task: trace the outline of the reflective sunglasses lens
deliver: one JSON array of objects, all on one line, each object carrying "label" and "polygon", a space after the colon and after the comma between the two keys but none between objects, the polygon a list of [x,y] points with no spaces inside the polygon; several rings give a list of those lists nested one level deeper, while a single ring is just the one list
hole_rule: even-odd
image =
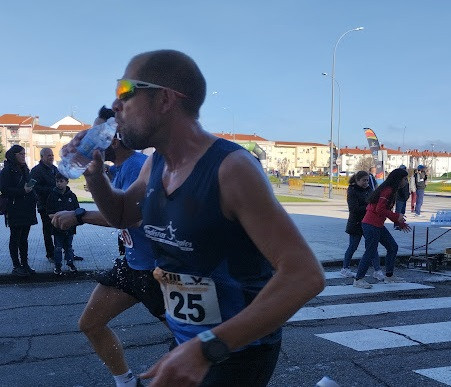
[{"label": "reflective sunglasses lens", "polygon": [[116,92],[116,97],[119,99],[123,99],[133,95],[134,91],[134,86],[130,81],[126,80],[119,80],[117,85]]}]

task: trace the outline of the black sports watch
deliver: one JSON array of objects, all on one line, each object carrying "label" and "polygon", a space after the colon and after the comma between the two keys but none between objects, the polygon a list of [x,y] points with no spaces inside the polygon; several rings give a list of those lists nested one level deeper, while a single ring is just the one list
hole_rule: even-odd
[{"label": "black sports watch", "polygon": [[206,359],[214,364],[220,363],[226,360],[230,357],[230,351],[227,345],[216,336],[210,329],[206,331],[202,332],[197,335],[201,341],[201,347],[203,355]]},{"label": "black sports watch", "polygon": [[83,222],[82,218],[85,215],[86,211],[84,208],[78,208],[74,211],[75,213],[76,218],[79,226],[84,224],[84,220]]}]

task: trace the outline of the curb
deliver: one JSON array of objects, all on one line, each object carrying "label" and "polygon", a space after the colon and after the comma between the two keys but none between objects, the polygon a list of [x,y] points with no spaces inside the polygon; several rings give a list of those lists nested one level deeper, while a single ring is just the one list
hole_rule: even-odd
[{"label": "curb", "polygon": [[95,280],[95,275],[99,270],[78,270],[78,272],[76,273],[63,272],[62,276],[58,276],[51,272],[39,272],[29,276],[30,277],[22,277],[14,276],[8,273],[4,273],[0,274],[0,285],[9,284],[23,284],[46,283],[71,282],[84,281]]}]

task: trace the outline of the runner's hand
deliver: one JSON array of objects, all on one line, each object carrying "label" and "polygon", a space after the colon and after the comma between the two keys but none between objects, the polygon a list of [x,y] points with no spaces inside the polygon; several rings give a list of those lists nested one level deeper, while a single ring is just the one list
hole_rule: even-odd
[{"label": "runner's hand", "polygon": [[[96,149],[93,153],[93,161],[89,164],[87,169],[85,170],[84,175],[87,176],[94,175],[98,173],[103,173],[103,164],[102,153]],[[78,133],[69,143],[62,147],[61,152],[62,157],[66,156],[69,153],[77,153],[77,147],[80,143],[83,138],[86,134],[88,130],[85,130]],[[101,163],[101,165],[98,164]]]},{"label": "runner's hand", "polygon": [[62,230],[66,230],[73,226],[79,225],[77,219],[75,215],[75,211],[61,211],[54,214],[50,214],[49,216],[51,220],[51,222],[54,227]]},{"label": "runner's hand", "polygon": [[403,214],[399,214],[398,219],[398,223],[403,223],[407,220],[406,219]]},{"label": "runner's hand", "polygon": [[83,174],[86,176],[92,176],[102,174],[104,173],[104,164],[103,153],[98,150],[94,150],[93,155],[93,160],[89,163],[88,167]]},{"label": "runner's hand", "polygon": [[153,378],[149,386],[155,387],[192,386],[199,386],[209,369],[210,363],[204,357],[201,350],[200,341],[197,337],[177,347],[167,354],[151,368],[146,372],[138,376],[142,379]]}]

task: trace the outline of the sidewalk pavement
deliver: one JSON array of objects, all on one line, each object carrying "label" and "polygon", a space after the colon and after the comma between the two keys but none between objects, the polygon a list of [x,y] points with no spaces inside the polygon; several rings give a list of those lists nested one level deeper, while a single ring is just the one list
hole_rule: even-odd
[{"label": "sidewalk pavement", "polygon": [[[348,215],[348,211],[345,199],[341,196],[333,199],[325,199],[321,202],[307,203],[288,203],[284,206],[318,258],[326,266],[335,265],[340,266],[348,244],[348,235],[344,232]],[[84,224],[77,229],[73,244],[75,254],[84,258],[84,261],[74,261],[79,271],[78,275],[71,275],[67,272],[67,268],[63,265],[64,279],[73,279],[92,278],[93,272],[111,268],[115,259],[119,256],[117,244],[117,229]],[[35,269],[36,273],[31,280],[36,281],[62,280],[53,274],[53,265],[46,259],[40,219],[38,215],[39,224],[31,227],[29,238],[29,265]],[[0,283],[7,282],[17,282],[17,277],[11,276],[12,266],[8,248],[9,238],[9,229],[5,227],[3,217],[0,217],[0,243],[3,247],[0,251]],[[435,208],[429,209],[426,200],[424,207],[426,215],[419,218],[412,218],[408,213],[408,222],[415,227],[415,255],[424,254],[425,248],[420,246],[424,245],[426,240],[426,228],[429,224],[429,219]],[[407,234],[393,229],[391,222],[385,223],[399,245],[398,256],[411,256],[412,250],[412,233]],[[451,231],[438,239],[429,246],[429,254],[443,253],[446,248],[451,247]],[[443,234],[446,230],[439,228],[429,228],[429,241]],[[289,195],[288,186],[283,185],[279,188],[274,188],[276,194]],[[355,260],[361,258],[364,252],[364,240],[354,255]],[[88,210],[96,210],[95,204],[85,203],[80,205]],[[385,257],[385,250],[380,247],[380,255]]]}]

